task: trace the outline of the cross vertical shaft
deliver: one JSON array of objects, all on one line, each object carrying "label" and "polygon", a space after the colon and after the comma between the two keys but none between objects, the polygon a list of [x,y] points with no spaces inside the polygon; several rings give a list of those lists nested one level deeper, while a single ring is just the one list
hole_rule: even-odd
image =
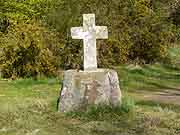
[{"label": "cross vertical shaft", "polygon": [[96,37],[95,20],[95,15],[93,14],[87,14],[89,15],[84,14],[83,16],[83,20],[84,36],[84,41],[83,39],[84,47],[84,69],[87,70],[96,70],[97,68],[97,60],[96,56],[97,58],[96,49]]}]

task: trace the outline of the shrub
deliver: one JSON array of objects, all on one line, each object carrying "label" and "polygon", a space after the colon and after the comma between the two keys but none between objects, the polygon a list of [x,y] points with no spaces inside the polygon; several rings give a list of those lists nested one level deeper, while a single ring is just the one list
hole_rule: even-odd
[{"label": "shrub", "polygon": [[61,45],[58,42],[56,35],[52,32],[50,32],[46,29],[42,27],[38,24],[32,21],[27,21],[26,23],[22,22],[11,22],[11,29],[9,29],[8,33],[4,35],[3,36],[1,40],[2,50],[3,50],[1,54],[0,62],[2,70],[2,76],[6,78],[15,77],[32,77],[30,76],[36,77],[41,74],[47,75],[48,76],[55,75],[55,73],[58,67],[58,57],[56,57],[58,54],[58,50],[57,48],[61,49]]},{"label": "shrub", "polygon": [[4,33],[7,32],[9,25],[9,21],[7,17],[5,16],[0,16],[0,32]]}]

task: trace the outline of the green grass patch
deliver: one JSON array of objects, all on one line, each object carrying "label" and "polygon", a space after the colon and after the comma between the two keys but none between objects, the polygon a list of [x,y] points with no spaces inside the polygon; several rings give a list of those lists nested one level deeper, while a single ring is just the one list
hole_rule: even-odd
[{"label": "green grass patch", "polygon": [[122,115],[127,116],[133,115],[135,107],[135,103],[133,99],[130,97],[126,96],[124,97],[123,97],[121,106],[114,107],[105,105],[93,106],[89,106],[88,108],[84,108],[81,110],[80,110],[73,112],[67,113],[66,115],[71,117],[74,118],[78,118],[82,120],[97,120],[102,121],[107,120],[108,122],[110,118],[110,121],[118,119],[120,117],[122,117]]},{"label": "green grass patch", "polygon": [[116,69],[118,72],[122,89],[126,91],[130,90],[130,91],[139,89],[146,90],[150,90],[169,89],[177,89],[179,86],[180,78],[180,74],[179,72],[180,68],[176,66],[172,66],[157,64],[153,65],[146,65],[142,67],[132,65],[128,66],[124,66],[116,67]]}]

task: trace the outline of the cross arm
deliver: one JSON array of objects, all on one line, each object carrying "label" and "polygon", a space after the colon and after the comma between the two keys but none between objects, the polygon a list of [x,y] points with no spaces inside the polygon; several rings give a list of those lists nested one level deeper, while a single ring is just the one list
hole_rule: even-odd
[{"label": "cross arm", "polygon": [[96,26],[96,38],[99,39],[107,39],[108,37],[108,28],[105,26]]},{"label": "cross arm", "polygon": [[83,39],[83,34],[84,36],[83,32],[84,34],[83,29],[83,27],[72,27],[71,30],[71,35],[73,39]]}]

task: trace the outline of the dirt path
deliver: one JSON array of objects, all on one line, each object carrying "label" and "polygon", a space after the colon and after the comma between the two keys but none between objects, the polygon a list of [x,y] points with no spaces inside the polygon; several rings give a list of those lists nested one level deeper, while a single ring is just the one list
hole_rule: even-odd
[{"label": "dirt path", "polygon": [[138,98],[139,99],[148,101],[152,101],[160,103],[169,104],[180,105],[180,89],[172,90],[170,90],[166,89],[168,90],[164,90],[154,91],[156,92],[152,91],[148,91],[140,90],[134,92],[136,93],[131,94],[134,96]]}]

